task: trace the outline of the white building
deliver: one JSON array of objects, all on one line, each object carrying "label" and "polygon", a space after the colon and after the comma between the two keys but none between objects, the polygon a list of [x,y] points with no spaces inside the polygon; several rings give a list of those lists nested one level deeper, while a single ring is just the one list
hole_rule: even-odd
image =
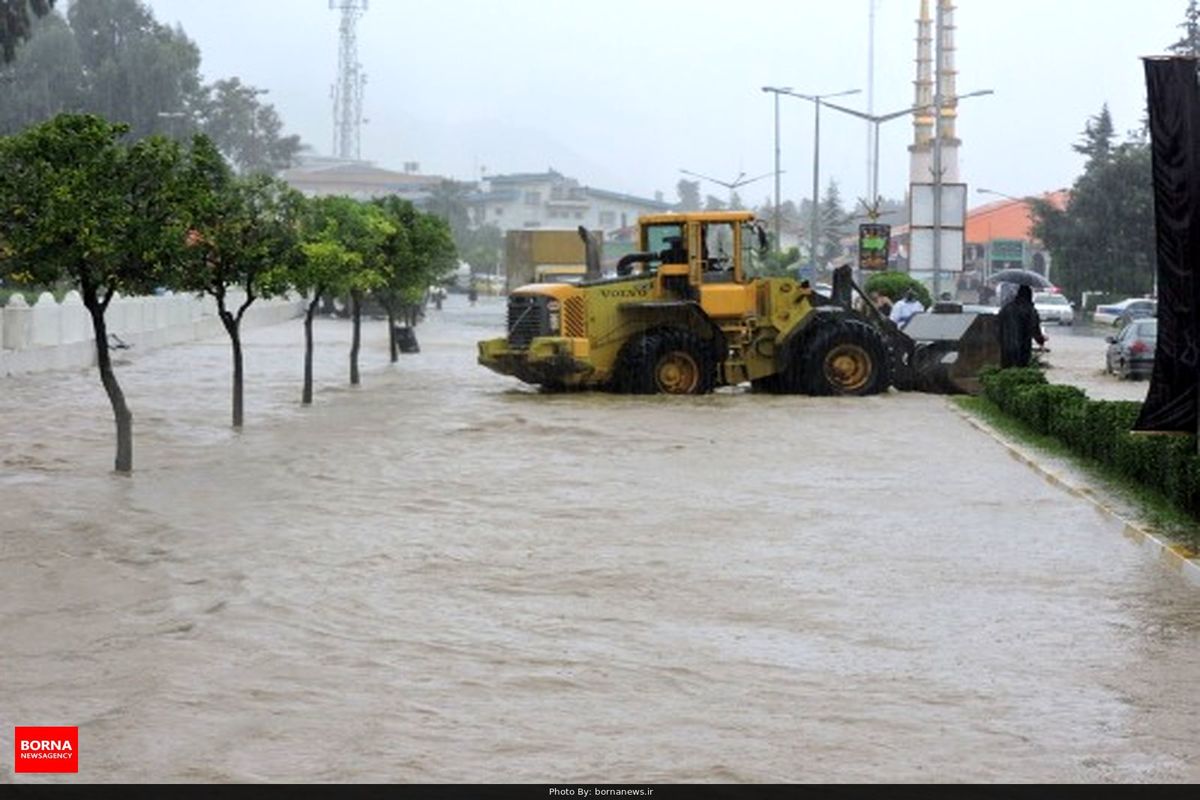
[{"label": "white building", "polygon": [[412,162],[406,163],[404,173],[377,167],[373,162],[348,160],[315,156],[302,156],[297,165],[282,172],[280,177],[294,188],[307,196],[346,196],[362,201],[389,195],[396,195],[418,204],[428,197],[429,192],[444,179],[440,176],[419,174],[419,164]]},{"label": "white building", "polygon": [[650,199],[588,187],[551,169],[544,173],[528,173],[490,176],[481,181],[479,190],[469,198],[473,221],[475,225],[491,224],[503,230],[522,229],[574,229],[580,225],[609,234],[633,227],[639,215],[669,211],[673,207],[660,197]]}]

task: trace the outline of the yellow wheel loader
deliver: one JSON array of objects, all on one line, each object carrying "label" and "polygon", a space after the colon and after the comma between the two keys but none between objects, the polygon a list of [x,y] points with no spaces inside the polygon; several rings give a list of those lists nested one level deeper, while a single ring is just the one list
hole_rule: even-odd
[{"label": "yellow wheel loader", "polygon": [[620,259],[614,276],[574,284],[537,283],[516,288],[508,297],[507,336],[479,342],[478,362],[496,372],[551,389],[594,388],[637,394],[705,394],[717,386],[750,383],[756,390],[779,393],[867,395],[884,392],[894,381],[899,388],[928,388],[944,381],[950,389],[956,388],[949,374],[970,365],[954,364],[958,343],[913,341],[865,303],[866,314],[853,310],[850,296],[857,290],[846,267],[836,274],[832,299],[791,278],[748,276],[747,271],[754,249],[765,250],[766,236],[750,212],[731,211],[658,214],[639,219],[639,250]]}]

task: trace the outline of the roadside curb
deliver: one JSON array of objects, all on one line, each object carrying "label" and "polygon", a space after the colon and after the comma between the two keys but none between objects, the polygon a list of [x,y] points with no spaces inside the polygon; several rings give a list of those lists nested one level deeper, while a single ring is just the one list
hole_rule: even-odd
[{"label": "roadside curb", "polygon": [[1169,541],[1128,519],[1102,499],[1092,487],[1079,485],[1056,473],[1042,464],[1025,448],[1004,436],[987,423],[960,407],[951,400],[947,400],[947,405],[966,422],[1004,447],[1014,459],[1029,467],[1050,484],[1088,502],[1105,514],[1123,525],[1122,535],[1169,567],[1178,572],[1193,585],[1200,586],[1200,560],[1197,553],[1187,546]]}]

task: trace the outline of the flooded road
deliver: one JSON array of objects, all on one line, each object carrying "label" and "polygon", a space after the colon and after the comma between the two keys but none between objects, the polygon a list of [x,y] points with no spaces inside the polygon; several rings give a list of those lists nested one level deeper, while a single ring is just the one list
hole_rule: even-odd
[{"label": "flooded road", "polygon": [[383,323],[369,324],[362,389],[345,389],[346,323],[321,322],[315,407],[298,408],[302,337],[299,322],[247,333],[247,430],[228,431],[228,350],[222,339],[142,354],[120,371],[136,420],[133,478],[111,476],[112,422],[92,371],[0,380],[0,754],[9,750],[12,725],[79,724],[82,781],[1197,781],[1200,737],[1200,593],[1123,538],[1118,524],[1046,482],[931,396],[897,394],[849,400],[722,393],[699,399],[538,394],[474,365],[473,340],[500,333],[502,300],[467,309],[459,296],[418,330],[422,353],[387,366]]}]

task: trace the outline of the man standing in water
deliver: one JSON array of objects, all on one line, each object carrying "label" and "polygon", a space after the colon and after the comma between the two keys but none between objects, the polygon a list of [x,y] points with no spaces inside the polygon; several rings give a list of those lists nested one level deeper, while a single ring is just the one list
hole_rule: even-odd
[{"label": "man standing in water", "polygon": [[1015,298],[1003,306],[997,315],[998,330],[1001,353],[1001,367],[1028,367],[1031,360],[1032,352],[1031,340],[1036,340],[1039,345],[1044,345],[1047,339],[1042,332],[1040,318],[1032,302],[1032,292],[1029,286],[1023,285],[1018,288]]}]

